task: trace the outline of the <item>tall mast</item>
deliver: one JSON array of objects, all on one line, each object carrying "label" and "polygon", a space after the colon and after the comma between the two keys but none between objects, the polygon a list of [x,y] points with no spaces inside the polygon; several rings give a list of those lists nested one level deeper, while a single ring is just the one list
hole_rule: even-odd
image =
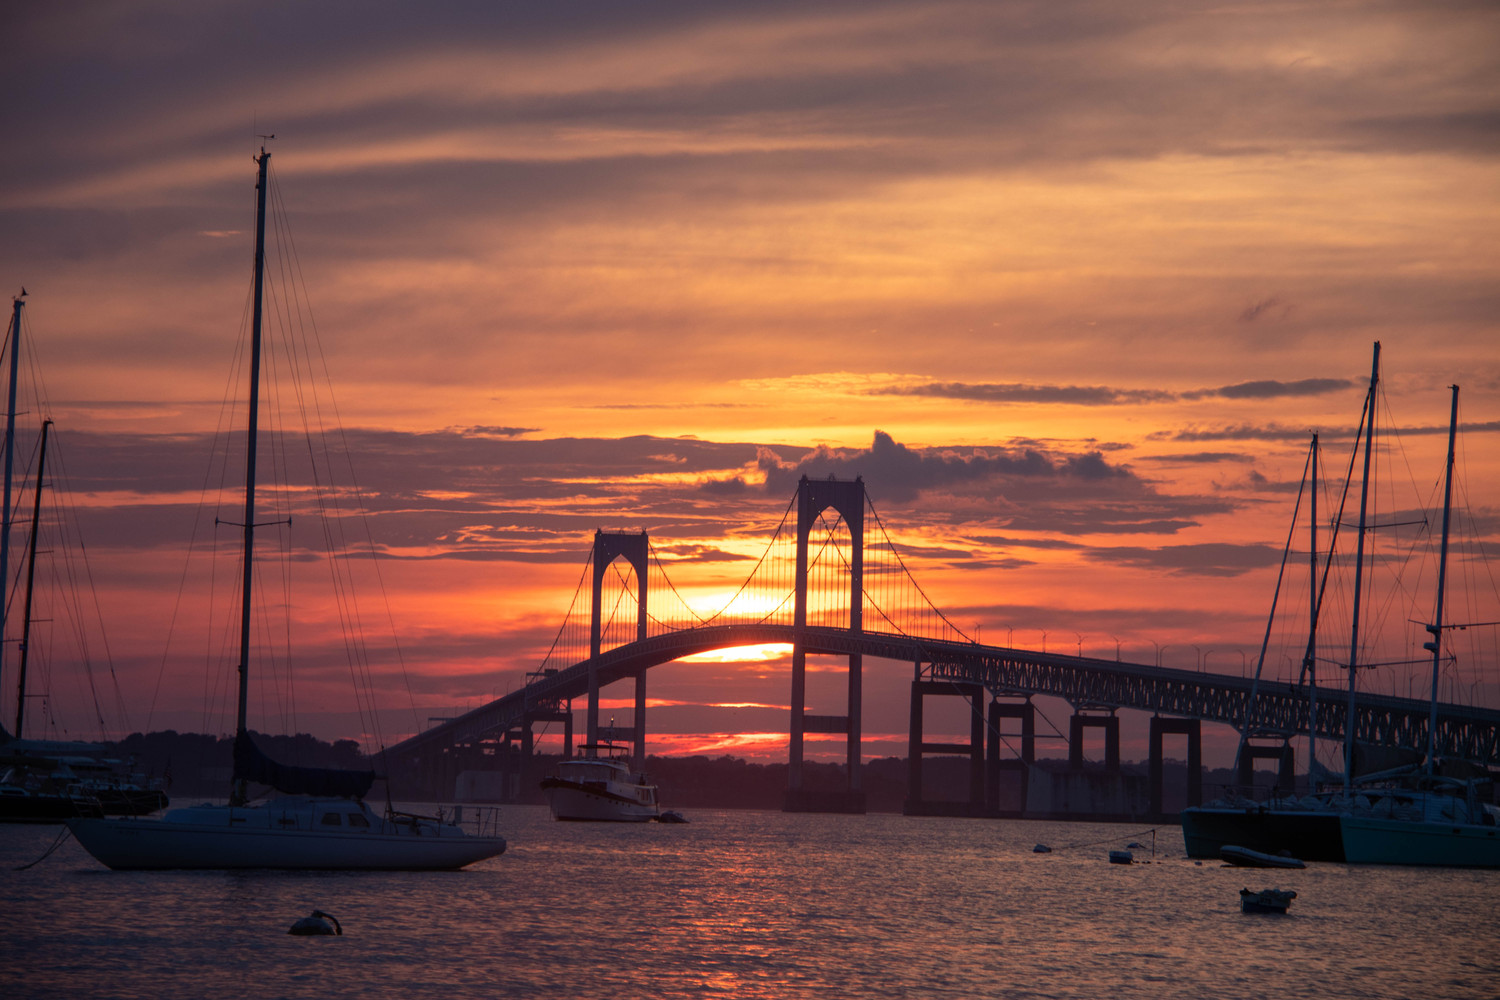
[{"label": "tall mast", "polygon": [[1380,341],[1374,344],[1371,374],[1366,404],[1365,425],[1366,437],[1356,553],[1350,650],[1348,661],[1348,683],[1345,740],[1344,790],[1347,797],[1352,785],[1355,713],[1355,696],[1358,664],[1359,633],[1363,567],[1371,461],[1376,419],[1376,405],[1379,375]]},{"label": "tall mast", "polygon": [[1310,619],[1308,643],[1304,663],[1308,674],[1309,692],[1309,727],[1308,750],[1309,791],[1316,791],[1316,780],[1313,776],[1316,766],[1317,692],[1316,667],[1316,648],[1319,613],[1317,564],[1318,558],[1318,517],[1317,513],[1319,437],[1316,432],[1312,435],[1311,452],[1311,490],[1309,523],[1310,545],[1310,598],[1309,609]]},{"label": "tall mast", "polygon": [[18,693],[15,724],[15,737],[22,737],[26,691],[26,681],[35,565],[38,541],[40,508],[43,489],[47,439],[52,420],[44,420],[42,427],[36,481],[31,536],[29,546],[26,594],[23,621],[23,633],[19,649],[18,672]]},{"label": "tall mast", "polygon": [[1434,769],[1436,738],[1439,675],[1441,654],[1446,567],[1449,543],[1452,482],[1454,466],[1459,387],[1453,384],[1448,447],[1446,465],[1444,503],[1438,579],[1433,623],[1426,626],[1433,639],[1423,645],[1433,653],[1431,701],[1426,768],[1430,774]]},{"label": "tall mast", "polygon": [[4,445],[4,461],[3,508],[0,508],[0,632],[3,632],[3,624],[8,603],[8,566],[11,514],[14,440],[14,428],[16,413],[19,344],[21,332],[21,314],[26,293],[23,287],[21,294],[13,298],[13,311],[9,334],[10,361],[8,406]]},{"label": "tall mast", "polygon": [[[256,239],[254,261],[254,282],[249,402],[243,532],[243,569],[236,742],[247,738],[248,666],[251,627],[256,465],[258,430],[259,381],[262,340],[262,322],[267,171],[270,154],[262,145],[258,158]],[[245,804],[245,782],[236,780],[231,796],[231,804]]]}]

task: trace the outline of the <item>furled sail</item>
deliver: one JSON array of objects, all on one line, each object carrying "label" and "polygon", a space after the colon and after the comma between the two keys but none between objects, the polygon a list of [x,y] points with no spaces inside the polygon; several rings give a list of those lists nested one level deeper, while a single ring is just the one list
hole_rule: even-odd
[{"label": "furled sail", "polygon": [[265,755],[254,743],[247,732],[236,736],[233,751],[234,779],[268,785],[285,794],[294,795],[330,796],[360,799],[367,794],[377,776],[374,771],[308,767],[285,765]]}]

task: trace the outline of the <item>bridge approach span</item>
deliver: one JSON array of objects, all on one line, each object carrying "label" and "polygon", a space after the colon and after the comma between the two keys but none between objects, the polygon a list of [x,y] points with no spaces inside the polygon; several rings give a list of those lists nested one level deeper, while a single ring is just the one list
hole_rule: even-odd
[{"label": "bridge approach span", "polygon": [[[1077,708],[1130,709],[1242,727],[1251,698],[1253,679],[1125,662],[866,631],[806,626],[800,632],[803,649],[812,654],[870,656],[913,664],[918,679],[982,685],[996,696],[1058,696]],[[622,645],[555,672],[550,671],[518,690],[389,748],[383,756],[388,766],[416,765],[451,748],[497,737],[588,692],[591,662],[601,686],[633,677],[649,668],[708,651],[758,644],[791,644],[799,631],[792,625],[766,623],[708,626],[679,630]],[[1431,707],[1428,701],[1362,694],[1357,701],[1355,732],[1359,740],[1385,746],[1426,748]],[[1500,711],[1439,704],[1437,744],[1438,753],[1500,766]],[[1308,688],[1262,680],[1256,688],[1252,735],[1289,736],[1308,732]],[[1343,740],[1347,699],[1342,689],[1319,689],[1316,724],[1318,737]]]}]

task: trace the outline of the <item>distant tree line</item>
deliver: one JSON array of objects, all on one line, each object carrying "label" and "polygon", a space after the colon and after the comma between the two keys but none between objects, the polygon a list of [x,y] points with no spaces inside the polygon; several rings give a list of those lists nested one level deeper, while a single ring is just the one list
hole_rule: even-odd
[{"label": "distant tree line", "polygon": [[[763,764],[728,755],[712,757],[702,756],[649,756],[646,769],[651,781],[659,786],[664,808],[740,808],[781,809],[788,783],[788,765],[783,762]],[[135,761],[137,770],[166,780],[169,794],[180,801],[196,797],[227,796],[231,774],[233,737],[166,731],[133,734],[113,745],[115,753]],[[293,736],[254,734],[257,744],[277,761],[301,766],[364,769],[373,765],[355,740],[325,742],[305,733]],[[865,761],[860,775],[868,812],[901,812],[910,785],[906,758],[888,757]],[[964,757],[934,757],[924,760],[923,798],[956,801],[968,798],[970,765]],[[846,782],[843,764],[806,761],[803,766],[803,786],[809,790],[845,788]],[[1171,811],[1185,806],[1186,763],[1169,759],[1163,763],[1166,805]],[[1231,769],[1214,769],[1204,772],[1205,794],[1210,799],[1236,780]],[[538,787],[522,790],[522,801],[543,801]],[[556,758],[541,757],[532,770],[545,774]],[[1125,772],[1145,774],[1145,762],[1124,763]],[[1257,782],[1269,789],[1273,773],[1260,771]],[[1003,787],[1013,794],[1016,777],[1007,774]],[[1048,759],[1038,763],[1049,768],[1062,766],[1062,762]]]},{"label": "distant tree line", "polygon": [[[135,762],[136,768],[151,777],[164,779],[169,795],[176,799],[196,796],[227,797],[231,777],[233,737],[168,731],[136,733],[112,745],[114,752]],[[344,739],[328,743],[307,734],[287,736],[251,733],[261,749],[278,761],[298,766],[367,769],[371,766],[357,741]]]}]

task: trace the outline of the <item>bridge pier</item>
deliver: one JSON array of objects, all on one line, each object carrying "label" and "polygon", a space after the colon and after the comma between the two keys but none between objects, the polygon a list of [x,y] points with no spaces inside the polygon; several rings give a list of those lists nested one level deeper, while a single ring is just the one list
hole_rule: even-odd
[{"label": "bridge pier", "polygon": [[[1035,707],[1029,697],[1020,702],[1002,702],[995,698],[989,704],[988,747],[986,762],[987,773],[985,803],[986,811],[992,815],[1000,815],[1000,793],[1001,775],[1005,772],[1019,772],[1021,779],[1020,795],[1021,807],[1013,812],[1017,815],[1024,811],[1029,769],[1035,761]],[[1019,756],[1001,760],[1003,719],[1019,719],[1021,723],[1021,747]]]},{"label": "bridge pier", "polygon": [[[806,651],[804,638],[808,614],[808,543],[811,529],[824,510],[832,508],[840,514],[850,533],[851,551],[848,599],[850,632],[862,632],[863,580],[863,529],[866,498],[863,480],[811,480],[804,475],[799,482],[792,670],[788,760],[788,784],[783,807],[786,812],[822,812],[865,813],[865,797],[861,783],[862,695],[862,655],[849,654],[846,715],[806,715]],[[844,735],[846,746],[846,786],[844,791],[807,789],[804,784],[804,740],[807,733]]]},{"label": "bridge pier", "polygon": [[1088,728],[1099,728],[1104,730],[1105,740],[1105,769],[1109,772],[1118,772],[1120,768],[1120,746],[1119,719],[1111,708],[1108,715],[1099,716],[1076,713],[1070,718],[1069,751],[1069,768],[1080,769],[1084,766],[1084,731]]},{"label": "bridge pier", "polygon": [[[908,760],[908,795],[903,807],[904,815],[950,815],[979,816],[986,814],[985,791],[985,686],[975,683],[923,680],[919,677],[912,682]],[[923,757],[928,754],[969,756],[969,793],[967,802],[929,801],[923,798]],[[924,737],[925,698],[929,696],[962,697],[970,707],[970,738],[968,744],[927,742]]]},{"label": "bridge pier", "polygon": [[1187,806],[1200,806],[1203,801],[1203,781],[1201,723],[1199,719],[1171,718],[1153,716],[1150,721],[1149,768],[1149,807],[1154,821],[1167,821],[1164,806],[1164,764],[1163,737],[1167,734],[1185,735],[1187,739]]},{"label": "bridge pier", "polygon": [[1237,781],[1246,794],[1254,785],[1254,765],[1257,760],[1273,760],[1278,762],[1275,790],[1281,794],[1289,794],[1295,790],[1295,756],[1293,748],[1287,740],[1273,745],[1244,743],[1237,765]]}]

